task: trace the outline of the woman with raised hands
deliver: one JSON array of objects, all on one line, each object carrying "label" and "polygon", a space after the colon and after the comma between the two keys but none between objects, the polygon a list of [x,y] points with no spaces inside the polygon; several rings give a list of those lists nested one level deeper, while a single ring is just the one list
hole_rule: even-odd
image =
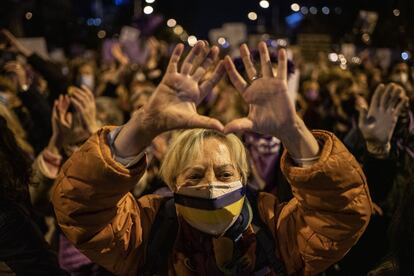
[{"label": "woman with raised hands", "polygon": [[[128,123],[119,128],[103,128],[67,161],[60,173],[52,195],[55,212],[62,230],[70,241],[92,260],[118,275],[258,275],[317,274],[343,257],[361,236],[370,218],[372,206],[366,182],[361,169],[353,157],[333,134],[323,131],[310,132],[298,116],[287,94],[287,59],[285,50],[279,50],[277,73],[273,71],[266,44],[260,42],[261,71],[259,75],[249,58],[249,48],[241,46],[241,54],[250,80],[246,81],[240,76],[230,58],[218,62],[213,73],[206,77],[206,72],[216,63],[219,48],[210,46],[201,41],[194,46],[180,66],[179,62],[185,46],[180,44],[174,49],[165,76],[147,104],[137,111]],[[246,182],[249,171],[245,150],[240,140],[232,133],[247,130],[278,137],[287,149],[282,158],[281,167],[292,187],[294,199],[282,205],[273,195],[261,193],[255,198],[246,198]],[[136,200],[129,192],[144,172],[146,163],[144,150],[156,136],[167,131],[185,129],[171,145],[164,159],[160,173],[174,195],[173,199],[166,199],[156,195],[148,195]],[[248,117],[235,120],[224,126],[216,119],[198,115],[196,107],[220,80],[226,71],[234,85],[249,106]]]}]

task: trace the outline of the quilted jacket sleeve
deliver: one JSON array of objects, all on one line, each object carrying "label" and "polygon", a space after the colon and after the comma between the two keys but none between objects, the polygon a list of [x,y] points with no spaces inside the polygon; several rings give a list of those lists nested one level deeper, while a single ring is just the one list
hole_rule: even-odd
[{"label": "quilted jacket sleeve", "polygon": [[143,262],[145,242],[150,232],[150,228],[160,204],[160,198],[153,196],[146,196],[137,201],[129,192],[139,180],[145,170],[146,162],[144,157],[134,168],[128,169],[113,161],[107,139],[110,129],[104,128],[88,140],[64,165],[56,181],[52,194],[52,200],[59,225],[68,239],[87,256],[93,261],[118,275],[136,275],[138,268]]},{"label": "quilted jacket sleeve", "polygon": [[367,184],[362,169],[354,158],[345,147],[333,134],[322,131],[315,131],[314,134],[322,146],[321,156],[319,161],[310,167],[303,168],[296,167],[285,152],[281,164],[282,170],[291,185],[294,196],[292,200],[284,204],[279,204],[276,198],[268,194],[262,194],[259,199],[262,218],[270,227],[278,244],[280,254],[289,275],[295,274],[306,275],[315,275],[341,259],[358,240],[366,228],[370,218],[372,206]]}]

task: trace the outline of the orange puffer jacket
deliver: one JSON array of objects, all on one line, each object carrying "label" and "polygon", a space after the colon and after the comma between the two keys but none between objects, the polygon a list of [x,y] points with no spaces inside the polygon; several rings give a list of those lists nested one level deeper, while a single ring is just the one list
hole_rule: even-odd
[{"label": "orange puffer jacket", "polygon": [[[261,194],[258,200],[258,207],[261,218],[267,225],[278,244],[277,253],[281,258],[289,275],[315,275],[341,259],[358,240],[369,222],[372,206],[367,184],[362,170],[357,162],[344,146],[333,134],[323,131],[313,131],[322,146],[320,160],[309,168],[296,167],[285,152],[282,158],[281,168],[292,187],[294,197],[290,202],[281,204],[273,195]],[[146,245],[151,231],[151,227],[162,201],[160,197],[153,195],[144,196],[137,200],[129,193],[142,175],[147,164],[144,157],[134,168],[128,169],[115,161],[112,157],[107,137],[111,129],[105,127],[88,140],[64,165],[52,192],[52,199],[59,225],[69,240],[93,261],[118,275],[136,275],[140,273],[145,262]],[[169,275],[197,275],[204,274],[198,266],[192,267],[187,264],[195,256],[178,251],[177,242],[169,257]],[[177,236],[177,241],[185,241],[188,236]],[[221,254],[213,250],[213,255]],[[255,235],[250,231],[248,235]]]}]

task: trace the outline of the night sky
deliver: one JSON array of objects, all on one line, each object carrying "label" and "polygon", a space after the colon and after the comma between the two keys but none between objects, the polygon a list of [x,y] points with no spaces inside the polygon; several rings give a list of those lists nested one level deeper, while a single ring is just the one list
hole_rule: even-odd
[{"label": "night sky", "polygon": [[[294,40],[296,34],[306,32],[328,33],[337,41],[342,41],[348,37],[352,41],[352,31],[360,9],[376,11],[380,14],[377,27],[373,35],[373,46],[383,47],[396,46],[413,48],[413,42],[414,34],[412,26],[414,26],[414,1],[410,0],[330,0],[324,1],[304,0],[269,0],[271,4],[269,9],[261,9],[258,0],[156,0],[152,5],[154,9],[154,14],[162,14],[166,19],[175,18],[189,33],[203,39],[207,38],[209,29],[219,27],[226,22],[243,22],[247,24],[249,31],[253,33],[257,32],[256,26],[257,22],[248,21],[247,16],[248,11],[255,11],[264,21],[266,28],[266,32],[280,36],[289,36]],[[50,47],[59,47],[67,45],[73,41],[95,47],[100,43],[96,36],[97,29],[104,29],[111,36],[116,35],[122,26],[131,24],[132,20],[134,0],[101,0],[103,9],[102,18],[102,25],[95,27],[86,25],[88,18],[97,18],[96,9],[93,4],[97,0],[1,0],[0,5],[0,27],[6,27],[21,36],[46,36]],[[285,23],[285,17],[293,13],[289,6],[295,2],[307,7],[314,6],[318,8],[319,13],[314,16],[308,16],[297,28],[289,29]],[[320,11],[323,6],[327,6],[333,11],[335,7],[339,7],[343,10],[341,14],[322,15]],[[25,19],[25,14],[29,11],[33,13],[33,17],[30,21]],[[397,7],[401,12],[399,17],[393,16],[392,12]]]}]

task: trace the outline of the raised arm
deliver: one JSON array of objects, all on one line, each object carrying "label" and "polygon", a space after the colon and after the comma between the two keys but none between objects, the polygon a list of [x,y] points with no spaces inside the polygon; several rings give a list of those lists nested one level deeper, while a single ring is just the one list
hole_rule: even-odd
[{"label": "raised arm", "polygon": [[196,110],[196,106],[210,93],[212,89],[220,80],[225,72],[221,61],[218,63],[212,76],[205,80],[203,78],[207,71],[214,63],[218,56],[218,48],[214,46],[208,51],[209,47],[202,41],[197,43],[185,59],[180,69],[178,65],[181,56],[184,49],[184,45],[180,44],[174,49],[166,72],[160,84],[150,99],[148,104],[141,108],[123,128],[115,142],[115,149],[118,155],[124,157],[136,155],[149,145],[156,136],[166,131],[176,129],[201,128],[210,128],[222,131],[224,127],[218,120],[199,115]]},{"label": "raised arm", "polygon": [[386,199],[392,187],[393,181],[396,174],[396,163],[390,155],[391,147],[391,140],[400,114],[402,110],[408,103],[408,99],[403,88],[397,84],[391,83],[386,86],[382,84],[378,86],[369,105],[362,97],[358,98],[357,103],[357,108],[359,112],[359,121],[358,126],[366,144],[366,153],[363,160],[363,168],[367,178],[373,201],[377,204],[382,204]]},{"label": "raised arm", "polygon": [[115,160],[114,155],[118,159],[126,159],[140,154],[155,136],[165,131],[178,128],[207,127],[222,129],[223,127],[218,121],[197,115],[196,104],[200,102],[220,79],[224,72],[223,67],[220,63],[211,78],[201,81],[207,71],[213,64],[218,54],[218,48],[214,47],[210,49],[204,42],[200,42],[192,49],[179,70],[178,64],[184,45],[178,45],[174,51],[166,74],[148,104],[144,107],[123,127],[118,135],[112,129],[104,128],[90,138],[64,165],[57,179],[52,195],[52,200],[59,225],[69,240],[94,262],[119,275],[135,275],[144,262],[144,250],[151,226],[162,200],[155,196],[146,196],[136,201],[129,192],[142,176],[146,165],[145,156],[132,166],[125,166]]},{"label": "raised arm", "polygon": [[248,116],[229,123],[225,128],[226,132],[249,130],[278,137],[287,149],[282,158],[282,170],[291,185],[294,198],[289,203],[280,205],[274,196],[262,193],[259,198],[259,208],[262,218],[266,222],[278,243],[278,252],[285,264],[288,274],[315,275],[342,258],[362,234],[369,220],[372,208],[367,185],[361,168],[353,157],[333,134],[322,131],[311,132],[297,115],[294,106],[287,94],[287,60],[285,50],[279,50],[277,72],[273,70],[266,44],[262,42],[259,46],[261,65],[261,75],[258,74],[250,58],[249,50],[245,44],[240,49],[244,65],[250,82],[245,81],[237,71],[231,59],[227,57],[225,63],[230,79],[249,105],[249,112]]}]

